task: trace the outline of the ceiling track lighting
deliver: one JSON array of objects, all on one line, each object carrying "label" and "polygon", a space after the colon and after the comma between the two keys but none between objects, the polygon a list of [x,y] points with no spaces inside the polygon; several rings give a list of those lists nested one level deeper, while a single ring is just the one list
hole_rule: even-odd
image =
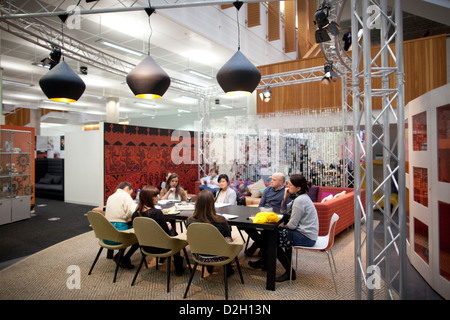
[{"label": "ceiling track lighting", "polygon": [[[41,89],[48,98],[53,101],[69,103],[76,102],[83,94],[86,88],[84,81],[72,70],[64,60],[61,49],[59,49],[59,57],[63,58],[61,62],[58,63],[38,81]],[[62,22],[62,46],[64,43],[64,39],[63,26],[69,14],[59,16]],[[52,51],[55,55],[50,54],[50,59],[53,60],[58,58],[58,52],[55,47]]]},{"label": "ceiling track lighting", "polygon": [[331,40],[331,39],[328,33],[332,34],[333,36],[337,36],[339,33],[341,28],[337,23],[328,19],[330,9],[331,9],[330,4],[325,0],[316,12],[314,18],[315,18],[314,23],[319,27],[315,32],[316,43],[321,43],[326,42]]},{"label": "ceiling track lighting", "polygon": [[240,50],[240,46],[239,15],[239,10],[244,2],[236,0],[233,4],[237,10],[238,41],[238,50],[222,67],[218,72],[216,78],[220,86],[223,90],[226,93],[233,96],[248,96],[255,90],[259,83],[261,78],[261,73],[244,55]]},{"label": "ceiling track lighting", "polygon": [[261,100],[261,101],[265,102],[269,102],[271,99],[271,91],[270,87],[267,87],[266,90],[265,90],[259,94],[259,96]]},{"label": "ceiling track lighting", "polygon": [[[136,97],[146,99],[157,99],[163,96],[170,86],[171,80],[167,73],[158,65],[150,55],[150,35],[148,43],[148,54],[126,77],[126,82],[133,93]],[[145,9],[149,19],[149,25],[150,23],[150,16],[155,10],[150,7]]]}]

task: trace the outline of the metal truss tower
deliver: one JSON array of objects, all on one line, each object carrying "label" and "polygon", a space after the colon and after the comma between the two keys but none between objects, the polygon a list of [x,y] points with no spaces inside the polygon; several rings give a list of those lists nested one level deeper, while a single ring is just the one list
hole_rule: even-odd
[{"label": "metal truss tower", "polygon": [[[362,299],[364,294],[368,300],[374,299],[375,291],[381,288],[376,284],[384,283],[385,299],[404,299],[406,295],[406,212],[405,181],[405,134],[404,91],[402,0],[395,0],[392,12],[388,11],[387,0],[351,0],[352,42],[352,76],[353,96],[355,164],[355,279],[356,299]],[[381,145],[383,152],[382,166],[384,171],[382,181],[377,181],[374,177],[374,157],[373,150],[376,145]],[[383,214],[384,232],[383,244],[374,239],[374,210],[378,210]],[[381,42],[379,47],[371,48],[370,32],[380,32]],[[373,113],[372,104],[375,98],[382,99],[382,108],[379,114]],[[391,145],[390,122],[397,123],[397,137]],[[398,191],[398,202],[395,207],[391,207],[391,196],[394,186]],[[363,124],[365,131],[365,146],[361,142],[359,133]],[[361,189],[365,180],[366,199],[361,199]],[[392,258],[394,254],[398,254],[398,263],[394,263]],[[358,39],[358,31],[362,28],[362,40]],[[381,87],[375,84],[375,79],[381,79]],[[377,130],[372,130],[377,126],[382,131]],[[364,85],[361,91],[361,80]],[[366,204],[364,209],[362,202]]]}]

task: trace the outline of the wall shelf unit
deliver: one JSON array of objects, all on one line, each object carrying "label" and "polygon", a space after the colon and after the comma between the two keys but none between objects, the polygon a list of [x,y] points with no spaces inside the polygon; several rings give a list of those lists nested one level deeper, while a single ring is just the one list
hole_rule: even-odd
[{"label": "wall shelf unit", "polygon": [[31,132],[27,131],[0,129],[0,225],[31,218],[31,197],[32,191],[31,178],[32,168],[31,170],[32,149]]}]

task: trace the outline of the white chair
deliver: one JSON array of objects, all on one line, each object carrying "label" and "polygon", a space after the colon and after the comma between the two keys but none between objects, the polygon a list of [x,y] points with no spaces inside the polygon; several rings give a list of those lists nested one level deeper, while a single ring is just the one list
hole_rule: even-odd
[{"label": "white chair", "polygon": [[[335,213],[334,213],[331,218],[328,234],[324,236],[319,236],[314,246],[310,247],[296,246],[292,246],[292,249],[296,249],[296,270],[297,268],[297,249],[305,249],[309,250],[326,251],[332,276],[335,288],[337,295],[337,289],[336,282],[334,276],[332,265],[331,266],[330,254],[333,261],[334,267],[337,274],[337,271],[333,255],[331,249],[334,243],[335,232],[335,228],[338,220],[339,220],[339,216]],[[294,250],[292,250],[291,257],[290,280],[292,280],[292,268],[293,254]]]}]

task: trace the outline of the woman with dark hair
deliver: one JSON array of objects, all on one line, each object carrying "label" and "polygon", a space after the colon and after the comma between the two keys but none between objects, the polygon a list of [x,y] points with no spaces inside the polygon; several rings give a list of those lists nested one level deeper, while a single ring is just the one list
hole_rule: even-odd
[{"label": "woman with dark hair", "polygon": [[[309,189],[307,183],[306,178],[302,175],[294,174],[290,176],[290,180],[283,199],[282,208],[288,208],[284,213],[283,219],[285,226],[279,229],[277,257],[285,269],[285,273],[281,276],[276,278],[277,282],[289,280],[290,274],[290,260],[292,249],[292,245],[297,246],[303,246],[312,247],[318,238],[319,224],[317,212],[313,203],[307,193]],[[264,237],[263,243],[264,247],[263,255],[260,260],[248,265],[257,268],[265,266],[267,261],[267,237]],[[292,199],[288,206],[284,205],[289,197]],[[292,272],[292,279],[297,278],[294,269]]]},{"label": "woman with dark hair", "polygon": [[187,201],[187,197],[186,193],[179,183],[179,178],[177,174],[176,173],[172,173],[167,180],[165,187],[161,190],[160,195],[161,199],[166,200],[172,200]]},{"label": "woman with dark hair", "polygon": [[[166,221],[164,216],[161,210],[155,208],[156,203],[157,205],[159,191],[156,187],[150,186],[145,186],[140,193],[139,202],[135,212],[132,216],[132,222],[137,217],[146,217],[154,219],[169,236],[173,236],[177,234],[175,230],[173,230],[171,224]],[[182,275],[184,271],[183,263],[183,259],[178,251],[174,256],[174,261],[175,271],[178,276]],[[160,248],[152,247],[145,247],[145,251],[156,253],[164,253],[170,250]]]},{"label": "woman with dark hair", "polygon": [[284,227],[292,232],[291,243],[296,246],[302,246],[313,247],[318,237],[319,225],[317,211],[311,199],[307,194],[309,189],[306,179],[303,175],[295,174],[290,177],[290,181],[284,197],[283,202],[285,202],[289,196],[293,201],[287,207],[286,215],[289,220]]},{"label": "woman with dark hair", "polygon": [[[226,219],[216,213],[213,194],[208,190],[202,190],[198,195],[197,199],[195,203],[195,207],[194,212],[192,216],[188,218],[188,224],[199,222],[204,223],[208,223],[214,225],[224,237],[227,241],[232,242],[231,233],[231,229]],[[227,257],[216,256],[202,255],[196,254],[197,260],[210,261],[219,261],[226,260]],[[227,275],[230,276],[235,273],[232,267],[230,262],[227,266]],[[209,273],[212,273],[213,267],[208,266],[207,269]]]},{"label": "woman with dark hair", "polygon": [[220,174],[218,178],[219,187],[220,187],[219,191],[216,195],[216,203],[221,203],[233,205],[236,205],[236,192],[230,187],[229,186],[229,179],[227,175],[225,174]]}]

